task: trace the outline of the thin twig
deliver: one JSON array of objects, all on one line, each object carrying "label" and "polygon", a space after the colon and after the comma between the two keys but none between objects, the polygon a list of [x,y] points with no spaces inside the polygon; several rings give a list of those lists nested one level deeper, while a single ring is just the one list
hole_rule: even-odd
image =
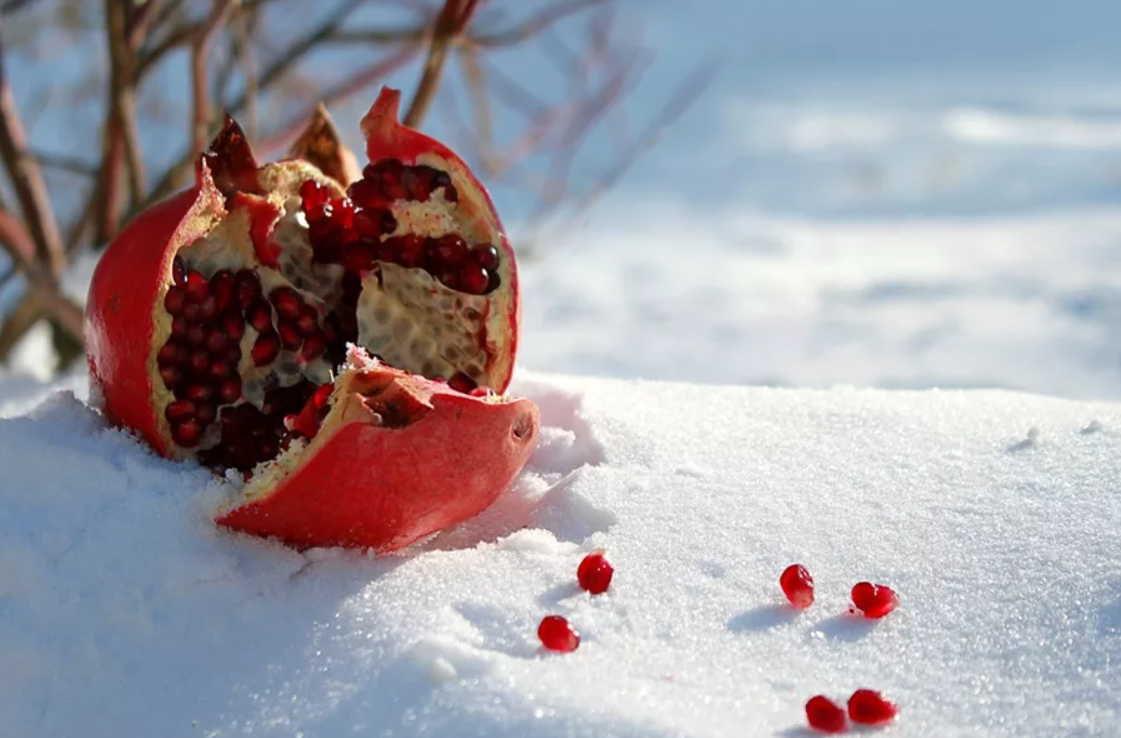
[{"label": "thin twig", "polygon": [[33,149],[33,153],[43,167],[86,177],[97,177],[98,165],[78,157],[65,154],[39,151]]},{"label": "thin twig", "polygon": [[207,53],[216,32],[226,22],[239,0],[214,0],[213,10],[192,42],[191,57],[191,78],[193,121],[191,130],[192,152],[197,153],[203,151],[206,146],[211,121],[209,80],[207,76]]},{"label": "thin twig", "polygon": [[472,43],[481,47],[494,47],[514,45],[535,36],[547,27],[551,26],[564,18],[575,14],[588,8],[607,3],[613,0],[571,0],[567,2],[557,2],[543,9],[516,27],[502,31],[472,37]]},{"label": "thin twig", "polygon": [[449,50],[463,34],[479,4],[479,0],[447,0],[433,24],[431,41],[422,76],[408,110],[403,119],[404,125],[415,128],[420,127],[440,83]]}]

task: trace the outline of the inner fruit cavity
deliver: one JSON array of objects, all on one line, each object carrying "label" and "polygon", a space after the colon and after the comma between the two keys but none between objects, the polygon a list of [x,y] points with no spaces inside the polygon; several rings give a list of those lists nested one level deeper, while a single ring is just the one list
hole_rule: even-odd
[{"label": "inner fruit cavity", "polygon": [[[162,307],[167,325],[165,340],[155,349],[164,415],[174,444],[195,451],[206,465],[245,472],[273,458],[297,438],[313,438],[326,414],[337,367],[345,361],[347,343],[356,343],[390,365],[447,382],[453,389],[472,394],[488,393],[486,326],[491,294],[502,285],[503,261],[496,245],[458,210],[459,194],[448,173],[434,167],[385,159],[370,165],[344,195],[330,184],[310,178],[296,184],[281,203],[279,219],[260,196],[229,200],[232,217],[240,207],[248,211],[240,233],[222,227],[176,254]],[[261,222],[276,224],[262,233]]]}]

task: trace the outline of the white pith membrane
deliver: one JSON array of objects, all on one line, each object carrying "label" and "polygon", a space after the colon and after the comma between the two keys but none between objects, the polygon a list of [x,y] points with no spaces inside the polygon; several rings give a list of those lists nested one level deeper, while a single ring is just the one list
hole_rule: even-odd
[{"label": "white pith membrane", "polygon": [[[501,353],[488,359],[487,336],[509,332],[509,291],[501,287],[488,295],[469,295],[448,288],[422,269],[380,262],[362,281],[355,314],[359,345],[399,370],[447,380],[462,372],[480,387],[491,388],[506,380],[509,362]],[[258,176],[265,196],[250,196],[246,199],[279,208],[279,217],[268,240],[280,246],[279,269],[261,263],[251,237],[251,208],[230,200],[229,213],[206,235],[175,254],[189,271],[198,272],[208,280],[220,271],[252,270],[259,276],[265,300],[278,287],[288,287],[317,312],[321,327],[326,313],[344,311],[342,279],[345,271],[341,265],[314,262],[299,186],[310,178],[329,188],[333,199],[344,195],[339,185],[305,162],[292,161],[262,166]],[[351,357],[337,381],[337,370],[323,355],[305,362],[299,351],[282,348],[273,362],[257,368],[250,352],[260,334],[246,319],[238,369],[242,382],[242,396],[233,403],[217,403],[216,419],[208,425],[198,445],[186,449],[174,443],[171,424],[163,414],[168,404],[178,399],[161,380],[156,355],[171,337],[171,319],[162,302],[173,283],[171,260],[154,311],[154,326],[149,365],[157,424],[174,457],[185,458],[216,447],[221,439],[222,411],[247,402],[261,410],[267,390],[294,386],[306,378],[316,385],[336,382],[318,431],[310,442],[298,436],[291,437],[276,456],[253,467],[246,499],[261,495],[298,466],[301,458],[335,431],[323,432],[329,424],[350,422],[352,418],[336,407],[346,408],[358,385],[345,377],[377,365],[377,359]],[[382,240],[404,233],[435,237],[456,232],[470,244],[489,243],[500,248],[500,236],[488,218],[471,217],[482,204],[468,183],[457,183],[467,202],[449,204],[438,190],[426,202],[398,201],[390,206],[398,225],[395,232],[382,235]],[[503,285],[513,284],[511,259],[502,252],[498,273]],[[275,308],[272,321],[274,331],[280,326]],[[488,402],[504,402],[506,398],[491,396]],[[379,422],[367,413],[364,422]]]}]

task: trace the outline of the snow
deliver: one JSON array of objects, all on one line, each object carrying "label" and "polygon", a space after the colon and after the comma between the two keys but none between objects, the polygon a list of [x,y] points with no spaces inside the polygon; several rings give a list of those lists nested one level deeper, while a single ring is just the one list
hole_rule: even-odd
[{"label": "snow", "polygon": [[[29,415],[0,420],[0,467],[6,470],[0,515],[0,722],[17,736],[304,736],[332,735],[660,736],[803,735],[802,703],[819,691],[843,699],[857,687],[878,688],[902,707],[893,735],[996,736],[1109,735],[1120,717],[1116,693],[1121,650],[1121,577],[1118,573],[1121,406],[1000,392],[908,392],[707,387],[683,384],[529,375],[516,388],[542,405],[544,427],[539,448],[516,486],[485,514],[400,555],[377,559],[334,549],[304,553],[216,529],[209,516],[230,491],[201,468],[156,459],[67,392],[57,393]],[[902,607],[879,623],[846,615],[848,589],[863,579],[889,584],[901,593]],[[565,615],[582,631],[583,643],[574,655],[543,655],[535,642],[536,623],[551,612]],[[617,569],[610,593],[593,599],[575,587],[575,570],[584,552],[604,545]],[[814,574],[819,600],[803,614],[784,605],[776,577],[795,560]]]}]

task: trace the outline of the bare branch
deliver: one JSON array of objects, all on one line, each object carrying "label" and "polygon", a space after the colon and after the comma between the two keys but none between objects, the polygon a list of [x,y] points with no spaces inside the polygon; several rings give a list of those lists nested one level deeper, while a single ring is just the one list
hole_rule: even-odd
[{"label": "bare branch", "polygon": [[543,9],[516,27],[503,31],[472,37],[471,42],[479,47],[497,47],[517,44],[535,36],[547,27],[553,25],[567,16],[573,15],[588,8],[607,3],[613,0],[571,0],[567,2],[557,2]]},{"label": "bare branch", "polygon": [[443,71],[449,50],[463,34],[479,4],[479,0],[445,0],[444,6],[433,24],[431,41],[422,76],[403,122],[406,126],[418,128],[422,122],[441,81]]},{"label": "bare branch", "polygon": [[327,38],[329,41],[346,44],[380,45],[407,42],[421,42],[429,31],[425,26],[415,28],[401,29],[382,29],[378,28],[366,29],[346,29],[338,28],[332,31]]},{"label": "bare branch", "polygon": [[33,150],[33,154],[39,161],[42,167],[56,170],[86,177],[96,177],[98,170],[98,165],[75,156]]},{"label": "bare branch", "polygon": [[193,112],[193,123],[191,131],[192,153],[198,153],[205,149],[211,120],[209,80],[207,76],[207,54],[215,34],[221,26],[225,24],[239,0],[214,0],[213,10],[192,42],[191,57],[191,81]]},{"label": "bare branch", "polygon": [[37,0],[5,0],[0,7],[0,11],[5,14],[15,13],[33,4]]}]

